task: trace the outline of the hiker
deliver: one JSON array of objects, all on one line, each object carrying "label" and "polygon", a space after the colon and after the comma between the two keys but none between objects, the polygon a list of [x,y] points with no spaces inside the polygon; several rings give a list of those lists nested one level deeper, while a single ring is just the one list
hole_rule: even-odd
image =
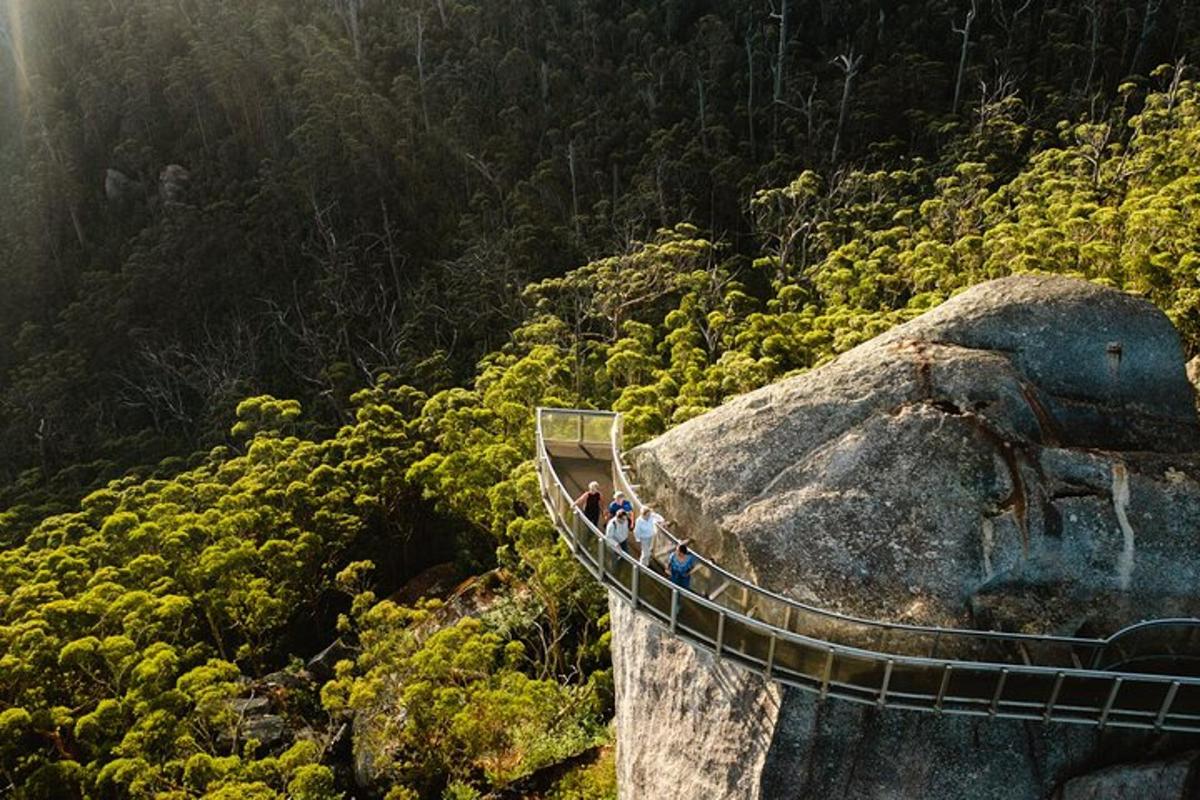
[{"label": "hiker", "polygon": [[690,553],[686,544],[680,543],[669,559],[669,563],[664,572],[674,584],[684,589],[690,589],[691,575],[698,561],[696,556]]},{"label": "hiker", "polygon": [[608,507],[608,514],[610,519],[616,516],[617,512],[624,511],[628,518],[633,515],[633,507],[630,501],[627,499],[622,491],[616,491],[613,496],[613,500]]},{"label": "hiker", "polygon": [[652,556],[654,540],[657,524],[663,520],[659,515],[654,513],[650,507],[644,505],[634,525],[634,534],[639,547],[639,560],[642,565],[648,565]]},{"label": "hiker", "polygon": [[628,554],[628,537],[629,531],[628,516],[626,510],[620,510],[609,521],[605,530],[605,538],[612,547],[618,547]]},{"label": "hiker", "polygon": [[593,527],[599,529],[602,503],[602,498],[598,481],[593,481],[588,484],[588,489],[579,495],[574,502],[575,506],[582,507],[584,516],[589,520]]}]

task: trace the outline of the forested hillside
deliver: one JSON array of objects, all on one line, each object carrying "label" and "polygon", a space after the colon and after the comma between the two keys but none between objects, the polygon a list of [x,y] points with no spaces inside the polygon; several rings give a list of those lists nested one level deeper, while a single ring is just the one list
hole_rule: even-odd
[{"label": "forested hillside", "polygon": [[[1174,319],[1191,354],[1200,351],[1200,96],[1186,61],[1200,33],[1200,12],[1187,3],[1108,1],[615,3],[143,0],[8,0],[0,29],[0,545],[0,790],[24,797],[444,797],[611,798],[606,598],[565,555],[541,511],[530,459],[535,405],[584,405],[625,411],[627,435],[639,441],[749,389],[812,366],[984,279],[1029,269],[1080,275],[1147,295]],[[423,603],[395,590],[427,567],[449,561],[464,590]],[[337,638],[334,656],[304,663]]]}]

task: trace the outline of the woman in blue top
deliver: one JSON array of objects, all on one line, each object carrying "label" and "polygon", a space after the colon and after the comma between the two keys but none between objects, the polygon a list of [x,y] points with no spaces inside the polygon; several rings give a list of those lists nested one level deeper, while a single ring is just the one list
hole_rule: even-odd
[{"label": "woman in blue top", "polygon": [[690,589],[691,575],[697,563],[697,557],[689,552],[686,544],[680,543],[670,558],[665,573],[674,584],[684,589]]}]

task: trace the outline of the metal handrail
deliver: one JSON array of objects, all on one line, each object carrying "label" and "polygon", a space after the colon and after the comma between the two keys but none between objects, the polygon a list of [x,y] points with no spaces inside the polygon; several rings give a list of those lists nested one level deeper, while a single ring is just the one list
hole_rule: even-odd
[{"label": "metal handrail", "polygon": [[[694,554],[702,566],[734,584],[783,605],[805,613],[817,615],[844,624],[911,632],[930,636],[951,637],[961,636],[973,638],[1018,642],[1026,644],[1049,643],[1091,649],[1102,648],[1112,639],[1144,626],[1186,623],[1200,625],[1200,619],[1184,618],[1144,621],[1127,627],[1106,638],[1083,637],[927,626],[861,617],[810,605],[759,586],[727,570],[693,550]],[[619,413],[605,411],[546,408],[538,412],[561,413],[581,413],[592,416],[608,416],[614,420],[610,430],[610,444],[613,453],[614,475],[620,489],[639,506],[643,505],[626,473],[619,438],[621,429]],[[656,528],[674,545],[681,541],[662,522],[656,522]]]},{"label": "metal handrail", "polygon": [[[763,671],[769,679],[853,701],[936,712],[1058,721],[1153,730],[1200,731],[1200,678],[1149,673],[919,656],[886,652],[805,635],[756,618],[673,584],[627,554],[608,545],[601,531],[582,514],[553,466],[543,429],[543,413],[606,416],[614,418],[611,427],[614,479],[620,479],[631,498],[637,500],[620,463],[620,417],[606,412],[539,408],[537,416],[538,473],[546,508],[575,555],[597,578],[650,619],[684,640],[743,666]],[[1130,625],[1104,640],[998,633],[999,638],[1038,642],[1084,644],[1100,648],[1132,633],[1155,627],[1197,626],[1194,619],[1163,619]],[[797,657],[807,651],[824,657],[824,668],[809,672],[776,663],[777,646]],[[938,635],[998,634],[881,622],[880,627]],[[835,665],[846,667],[845,660],[853,667],[868,665],[867,677],[879,677],[880,685],[862,683],[852,669],[848,676],[835,677]],[[957,694],[950,690],[954,677],[962,675],[988,692]],[[715,633],[706,633],[687,620],[698,610],[715,620]],[[646,599],[647,585],[670,597],[669,614]],[[795,604],[837,620],[870,625],[871,621]],[[755,656],[749,644],[752,632],[767,651]],[[742,642],[724,638],[731,625],[741,630]],[[923,680],[929,681],[930,691],[912,691]],[[718,574],[748,584],[713,564]],[[1099,687],[1105,689],[1093,702],[1078,699],[1091,697]],[[628,587],[621,580],[622,564],[630,577]],[[1188,711],[1181,710],[1180,694],[1186,696]],[[671,541],[678,541],[668,530],[661,528]],[[1036,688],[1036,702],[1027,697]],[[582,418],[577,429],[583,439]],[[587,549],[595,544],[595,558]],[[893,684],[894,673],[903,677]],[[1061,701],[1073,694],[1074,702]]]}]

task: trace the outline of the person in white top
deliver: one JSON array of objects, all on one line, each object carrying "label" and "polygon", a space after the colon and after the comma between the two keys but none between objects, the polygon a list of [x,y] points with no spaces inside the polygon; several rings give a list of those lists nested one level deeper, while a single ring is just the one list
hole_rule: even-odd
[{"label": "person in white top", "polygon": [[627,511],[619,510],[607,523],[605,531],[605,538],[609,545],[615,548],[619,547],[623,551],[628,552],[628,543],[629,525]]},{"label": "person in white top", "polygon": [[657,524],[662,521],[662,517],[652,511],[651,507],[643,507],[634,527],[634,532],[639,548],[641,565],[649,565],[653,550],[653,545]]}]

